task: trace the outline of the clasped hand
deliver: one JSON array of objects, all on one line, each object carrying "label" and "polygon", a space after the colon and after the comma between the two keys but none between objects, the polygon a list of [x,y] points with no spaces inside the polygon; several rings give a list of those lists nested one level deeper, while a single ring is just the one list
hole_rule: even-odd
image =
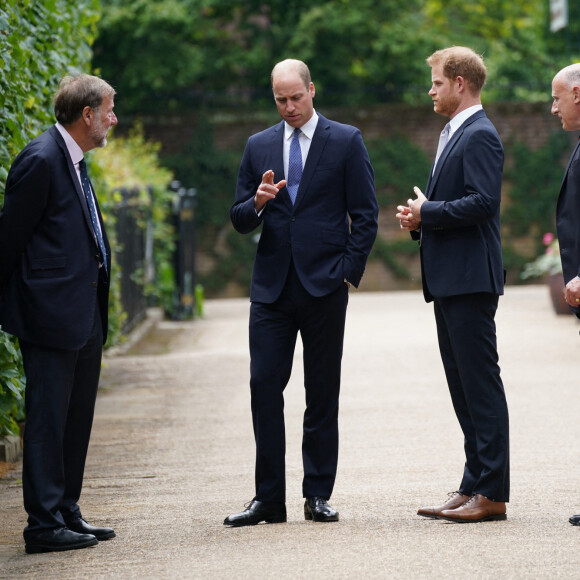
[{"label": "clasped hand", "polygon": [[406,231],[414,231],[419,229],[421,221],[421,207],[426,200],[425,196],[419,188],[415,186],[413,190],[417,197],[416,199],[407,199],[407,206],[403,206],[401,205],[397,206],[398,213],[396,214],[396,218],[399,219],[402,229]]},{"label": "clasped hand", "polygon": [[567,283],[565,290],[565,299],[568,304],[576,307],[580,307],[580,277],[576,277],[571,280]]}]

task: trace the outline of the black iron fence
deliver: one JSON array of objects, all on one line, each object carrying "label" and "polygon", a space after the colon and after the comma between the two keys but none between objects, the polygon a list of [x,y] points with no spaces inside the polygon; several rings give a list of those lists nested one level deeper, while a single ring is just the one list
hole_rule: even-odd
[{"label": "black iron fence", "polygon": [[115,206],[117,243],[116,258],[121,275],[121,302],[123,310],[127,316],[122,328],[122,333],[126,333],[132,330],[146,315],[147,301],[145,293],[145,272],[151,272],[153,256],[148,254],[147,248],[153,243],[148,241],[148,206],[140,201],[139,190],[122,188],[119,191],[123,200]]},{"label": "black iron fence", "polygon": [[174,205],[174,223],[178,241],[176,248],[174,265],[176,274],[177,292],[177,298],[173,314],[174,318],[183,319],[193,316],[196,299],[195,294],[196,285],[195,272],[195,203],[196,189],[183,187],[179,181],[174,181],[171,185],[171,189],[175,192]]},{"label": "black iron fence", "polygon": [[[147,191],[148,199],[143,199],[143,193],[136,189],[120,188],[121,201],[115,206],[116,222],[116,259],[121,275],[121,306],[127,317],[122,328],[122,333],[129,333],[146,315],[147,307],[151,305],[148,301],[146,287],[155,283],[155,267],[153,221],[151,209],[152,191]],[[174,194],[172,217],[176,235],[173,269],[175,274],[175,296],[170,314],[174,319],[186,319],[192,317],[195,309],[199,309],[200,296],[196,296],[195,263],[195,189],[184,187],[175,180],[170,187]]]}]

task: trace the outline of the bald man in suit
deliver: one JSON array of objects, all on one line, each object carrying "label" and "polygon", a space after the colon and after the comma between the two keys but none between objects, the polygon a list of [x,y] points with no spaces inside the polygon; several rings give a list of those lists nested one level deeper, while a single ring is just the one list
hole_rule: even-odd
[{"label": "bald man in suit", "polygon": [[[556,216],[557,230],[565,285],[565,299],[572,310],[580,319],[580,140],[572,152],[563,178],[557,203]],[[565,131],[580,131],[580,64],[573,64],[559,71],[555,76],[552,83],[552,93],[553,99],[552,114],[558,116]],[[580,513],[569,517],[570,524],[580,526]]]},{"label": "bald man in suit", "polygon": [[339,514],[328,502],[333,490],[338,462],[338,413],[343,341],[349,286],[359,286],[376,235],[378,210],[371,164],[359,130],[327,119],[313,109],[315,90],[307,64],[296,60],[285,60],[275,66],[271,76],[274,97],[282,122],[248,139],[240,167],[231,219],[235,229],[241,233],[249,233],[262,226],[253,272],[250,300],[251,407],[256,445],[255,495],[246,511],[226,517],[224,524],[233,527],[286,521],[284,402],[283,392],[290,378],[297,334],[301,334],[304,350],[304,383],[306,399],[302,447],[304,474],[302,485],[305,519],[317,522],[338,522]]}]

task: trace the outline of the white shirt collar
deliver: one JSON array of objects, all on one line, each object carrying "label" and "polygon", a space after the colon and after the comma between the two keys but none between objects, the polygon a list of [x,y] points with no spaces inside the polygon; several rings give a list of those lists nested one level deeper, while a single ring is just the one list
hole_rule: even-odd
[{"label": "white shirt collar", "polygon": [[470,107],[462,111],[450,120],[450,136],[471,116],[483,108],[481,104],[477,104]]},{"label": "white shirt collar", "polygon": [[[300,129],[305,136],[312,140],[318,121],[318,116],[315,110],[312,116]],[[287,140],[291,138],[293,134],[295,128],[290,125],[286,122],[284,122],[285,128],[285,139]]]},{"label": "white shirt collar", "polygon": [[76,165],[83,159],[84,155],[82,150],[73,138],[68,132],[61,124],[57,122],[55,126],[63,138],[71,159],[74,165]]}]

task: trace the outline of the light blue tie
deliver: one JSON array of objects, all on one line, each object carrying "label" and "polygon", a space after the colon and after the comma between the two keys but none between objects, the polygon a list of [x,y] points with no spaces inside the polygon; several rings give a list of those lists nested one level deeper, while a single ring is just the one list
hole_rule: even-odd
[{"label": "light blue tie", "polygon": [[293,133],[293,137],[290,145],[288,171],[288,177],[286,186],[293,205],[295,202],[301,177],[303,171],[301,150],[299,141],[300,129],[296,128]]},{"label": "light blue tie", "polygon": [[450,131],[450,121],[445,126],[442,132],[441,132],[437,150],[436,155],[435,161],[433,167],[433,174],[434,172],[438,161],[441,155],[444,150],[449,139]]},{"label": "light blue tie", "polygon": [[86,199],[89,210],[94,233],[101,254],[102,262],[108,274],[108,271],[106,257],[106,249],[101,229],[98,222],[96,204],[88,176],[85,159],[83,158],[79,163],[82,188]]}]

